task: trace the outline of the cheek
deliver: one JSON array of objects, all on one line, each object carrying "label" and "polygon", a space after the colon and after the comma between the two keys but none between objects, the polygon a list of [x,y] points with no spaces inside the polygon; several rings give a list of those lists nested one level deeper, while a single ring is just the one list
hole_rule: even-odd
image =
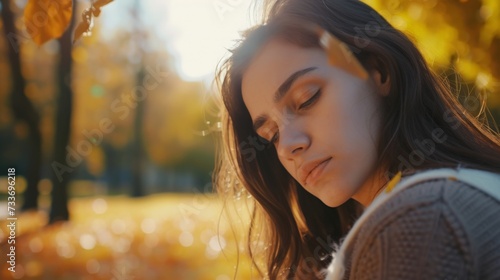
[{"label": "cheek", "polygon": [[[351,174],[356,178],[352,178],[354,181],[361,180],[374,166],[377,156],[377,149],[378,137],[380,126],[380,121],[376,111],[379,104],[374,92],[367,88],[361,85],[343,89],[343,91],[331,92],[328,97],[324,100],[326,104],[321,104],[321,109],[316,117],[321,119],[321,123],[311,124],[317,133],[316,143],[325,147],[336,159],[338,174]],[[351,182],[354,186],[359,182]]]},{"label": "cheek", "polygon": [[339,97],[337,92],[326,92],[325,96],[319,103],[309,118],[308,122],[308,126],[313,135],[313,144],[336,150],[341,145],[345,142],[349,143],[351,141],[345,141],[351,132],[354,123],[352,117],[349,113],[350,108],[346,108],[347,104]]},{"label": "cheek", "polygon": [[326,102],[330,108],[329,110],[322,110],[327,112],[325,118],[325,122],[331,127],[328,131],[333,139],[338,139],[342,141],[344,145],[355,146],[364,146],[376,141],[380,125],[379,116],[377,111],[380,106],[380,101],[373,89],[364,84],[356,83],[332,93]]}]

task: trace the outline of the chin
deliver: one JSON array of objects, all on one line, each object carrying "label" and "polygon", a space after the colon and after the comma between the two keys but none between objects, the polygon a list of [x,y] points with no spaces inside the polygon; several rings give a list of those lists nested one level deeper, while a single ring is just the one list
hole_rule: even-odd
[{"label": "chin", "polygon": [[350,181],[345,178],[340,177],[333,174],[329,174],[320,180],[313,186],[303,187],[307,190],[317,198],[323,202],[326,206],[334,208],[340,206],[349,200],[354,194],[354,190],[353,185]]},{"label": "chin", "polygon": [[318,197],[326,206],[331,207],[337,207],[345,203],[349,199],[347,196],[347,198],[333,194],[327,194],[329,195],[324,195],[320,197]]},{"label": "chin", "polygon": [[333,208],[338,207],[347,201],[348,200],[343,200],[339,202],[340,201],[335,200],[331,201],[333,200],[321,200],[326,206],[331,207]]},{"label": "chin", "polygon": [[339,207],[350,199],[353,194],[349,190],[351,189],[344,187],[339,187],[339,185],[345,185],[337,181],[330,178],[326,178],[313,186],[305,186],[299,183],[304,189],[317,198],[324,204],[329,207]]}]

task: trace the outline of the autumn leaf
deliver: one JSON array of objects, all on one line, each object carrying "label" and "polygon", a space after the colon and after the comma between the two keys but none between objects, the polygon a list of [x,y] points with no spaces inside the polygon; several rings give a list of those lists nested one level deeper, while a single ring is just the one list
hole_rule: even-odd
[{"label": "autumn leaf", "polygon": [[328,60],[330,65],[338,67],[343,70],[364,80],[368,79],[368,74],[365,68],[361,64],[354,56],[346,45],[341,41],[330,33],[326,31],[320,31],[320,43],[326,51],[328,55]]},{"label": "autumn leaf", "polygon": [[91,8],[85,10],[82,14],[82,22],[79,23],[74,32],[72,42],[75,43],[81,36],[85,36],[90,35],[91,30],[93,23],[93,19],[91,13]]},{"label": "autumn leaf", "polygon": [[93,15],[97,17],[100,13],[100,8],[105,5],[113,1],[114,0],[98,0],[94,2],[93,5],[94,10],[93,11]]},{"label": "autumn leaf", "polygon": [[91,7],[85,10],[82,14],[82,20],[76,28],[73,35],[73,43],[75,43],[80,37],[84,36],[88,36],[91,34],[91,30],[93,26],[93,16],[95,17],[99,16],[101,11],[101,7],[113,1],[114,0],[99,0],[92,2]]},{"label": "autumn leaf", "polygon": [[29,0],[24,11],[24,20],[28,33],[37,45],[41,45],[51,39],[58,38],[61,36],[68,27],[70,23],[72,14],[72,0]]},{"label": "autumn leaf", "polygon": [[387,193],[391,192],[394,188],[400,181],[402,177],[402,174],[400,170],[387,184],[386,189],[385,187],[385,192]]}]

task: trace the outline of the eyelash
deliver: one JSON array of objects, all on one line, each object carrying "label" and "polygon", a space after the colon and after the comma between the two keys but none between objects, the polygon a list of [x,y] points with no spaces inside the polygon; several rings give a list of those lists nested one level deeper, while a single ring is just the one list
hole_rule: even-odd
[{"label": "eyelash", "polygon": [[[303,103],[298,107],[299,110],[306,109],[313,105],[320,95],[321,93],[321,89],[318,89],[314,94],[313,96]],[[269,141],[265,140],[269,143],[267,143],[269,146],[275,144],[276,142],[279,138],[279,131],[277,131],[272,137]]]},{"label": "eyelash", "polygon": [[316,100],[317,100],[321,93],[321,89],[318,89],[311,98],[310,98],[299,106],[298,110],[307,108],[312,105],[313,105]]},{"label": "eyelash", "polygon": [[279,131],[277,131],[272,137],[269,142],[269,145],[274,144],[276,143],[279,137]]}]

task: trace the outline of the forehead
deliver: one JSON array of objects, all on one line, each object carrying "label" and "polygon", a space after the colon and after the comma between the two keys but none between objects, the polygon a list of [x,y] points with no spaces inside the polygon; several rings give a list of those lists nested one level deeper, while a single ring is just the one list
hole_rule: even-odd
[{"label": "forehead", "polygon": [[325,54],[320,48],[303,48],[290,43],[275,39],[270,41],[264,45],[254,58],[247,69],[243,74],[242,81],[242,93],[244,102],[252,117],[254,117],[262,112],[258,112],[258,108],[264,109],[264,104],[271,104],[273,99],[274,94],[281,84],[291,75],[297,71],[314,66],[319,68],[328,62]]}]

